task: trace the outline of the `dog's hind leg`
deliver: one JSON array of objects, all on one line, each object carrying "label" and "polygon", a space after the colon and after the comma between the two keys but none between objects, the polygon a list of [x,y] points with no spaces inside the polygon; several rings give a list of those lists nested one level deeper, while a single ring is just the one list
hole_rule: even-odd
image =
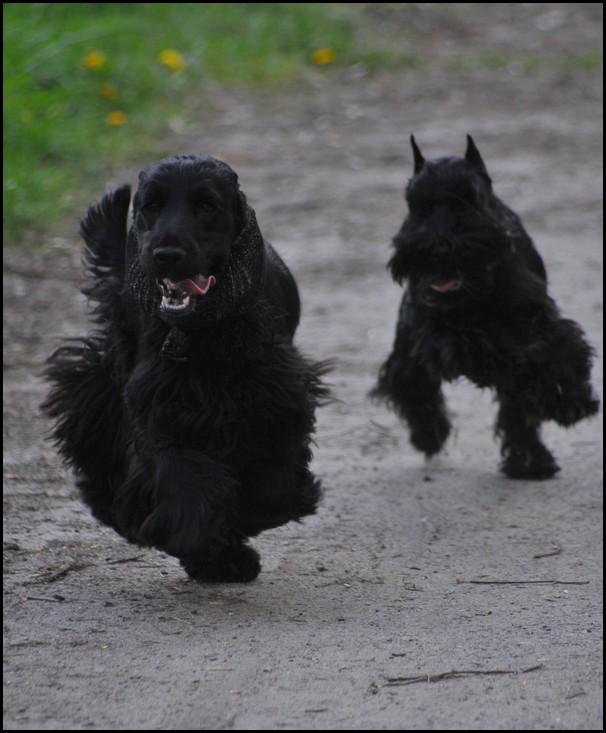
[{"label": "dog's hind leg", "polygon": [[126,331],[121,292],[123,285],[127,219],[130,197],[130,187],[124,186],[105,195],[100,203],[89,208],[80,230],[86,243],[84,262],[90,278],[82,292],[95,304],[94,315],[101,327],[88,338],[70,340],[47,360],[46,376],[51,384],[51,391],[42,406],[43,411],[55,420],[52,435],[67,463],[73,466],[77,475],[77,484],[94,517],[114,527],[112,504],[114,490],[122,480],[125,446],[123,431],[122,375],[134,348],[133,339]]},{"label": "dog's hind leg", "polygon": [[570,427],[582,419],[595,415],[599,409],[599,401],[592,388],[590,379],[593,351],[585,339],[582,330],[574,321],[562,317],[549,323],[550,338],[542,357],[539,370],[539,376],[536,380],[537,390],[537,401],[540,407],[542,419],[546,420],[551,419],[564,427]]},{"label": "dog's hind leg", "polygon": [[500,409],[495,430],[502,440],[502,451],[504,458],[501,468],[509,478],[532,479],[547,479],[553,477],[559,470],[556,460],[540,440],[540,423],[551,419],[566,428],[598,411],[599,402],[592,389],[590,381],[592,350],[585,340],[583,332],[575,322],[560,317],[552,308],[545,320],[538,320],[538,329],[524,350],[526,358],[519,373],[515,375],[515,384],[499,389]]},{"label": "dog's hind leg", "polygon": [[123,469],[124,455],[123,422],[121,391],[112,374],[111,366],[107,361],[102,342],[95,338],[83,339],[74,339],[72,344],[61,347],[49,358],[46,374],[52,386],[48,396],[42,407],[43,411],[55,420],[52,436],[66,462],[76,470],[78,487],[95,518],[114,527],[112,511],[113,489]]},{"label": "dog's hind leg", "polygon": [[416,358],[412,355],[411,342],[404,329],[399,329],[392,353],[380,370],[378,383],[371,396],[384,399],[409,426],[411,444],[428,457],[440,452],[451,430],[441,386],[441,381],[437,375],[431,375],[427,368]]},{"label": "dog's hind leg", "polygon": [[500,406],[496,426],[496,432],[502,441],[502,449],[503,461],[500,469],[511,479],[532,479],[539,480],[552,478],[560,469],[551,453],[542,442],[540,436],[540,419],[533,412],[532,407],[512,395],[502,394],[500,398]]}]

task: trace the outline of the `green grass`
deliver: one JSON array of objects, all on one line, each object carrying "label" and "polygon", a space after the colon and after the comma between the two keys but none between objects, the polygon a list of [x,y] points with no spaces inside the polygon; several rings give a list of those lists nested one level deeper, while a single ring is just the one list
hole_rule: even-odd
[{"label": "green grass", "polygon": [[[206,81],[212,80],[227,84],[276,84],[293,79],[307,66],[313,66],[313,51],[327,46],[336,53],[335,64],[351,59],[353,33],[350,22],[333,4],[221,3],[188,4],[140,3],[65,3],[15,4],[4,4],[4,135],[5,151],[4,180],[5,236],[8,243],[18,241],[24,233],[36,233],[37,222],[60,221],[92,195],[98,194],[103,176],[111,167],[154,151],[155,143],[167,129],[170,119],[182,112],[185,96],[202,92]],[[163,49],[177,49],[187,64],[181,72],[171,71],[157,60]],[[107,60],[100,69],[87,69],[82,65],[86,53],[98,49]],[[127,122],[114,127],[106,120],[113,111],[124,112]],[[115,88],[115,98],[108,99],[101,94],[104,83]]]},{"label": "green grass", "polygon": [[[459,54],[426,45],[428,11],[438,34],[449,27],[450,14],[461,14],[460,4],[301,3],[5,3],[4,8],[4,242],[43,241],[47,234],[64,230],[66,220],[100,194],[109,172],[164,153],[172,119],[187,118],[194,108],[203,109],[210,81],[224,85],[279,86],[298,78],[307,68],[330,74],[332,69],[359,63],[370,73],[382,70],[425,74],[429,68],[442,74],[483,70],[497,76],[512,65],[528,74],[555,67],[565,70],[600,71],[603,62],[601,50],[540,56],[513,45],[503,50],[459,45]],[[159,63],[158,56],[164,49],[176,49],[187,62],[181,71],[173,71]],[[313,52],[322,47],[334,51],[334,62],[323,68],[314,65]],[[89,69],[82,66],[86,53],[99,50],[106,59],[101,68]],[[126,117],[123,125],[109,125],[107,115],[119,111]],[[103,96],[102,87],[109,84],[116,92],[112,99]]]}]

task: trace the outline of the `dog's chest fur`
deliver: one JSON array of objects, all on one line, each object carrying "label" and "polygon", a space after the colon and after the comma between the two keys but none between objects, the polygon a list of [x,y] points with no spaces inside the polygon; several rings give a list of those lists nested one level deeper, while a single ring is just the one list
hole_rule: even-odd
[{"label": "dog's chest fur", "polygon": [[[281,427],[299,414],[307,415],[309,407],[305,401],[307,395],[301,388],[306,376],[295,369],[300,358],[294,346],[285,340],[267,334],[261,339],[255,323],[248,323],[242,319],[234,319],[231,325],[221,325],[221,339],[213,329],[201,330],[193,340],[190,357],[184,362],[173,361],[161,353],[162,329],[140,345],[136,364],[127,382],[125,394],[130,416],[147,435],[154,434],[156,445],[171,444],[204,450],[217,459],[237,456],[238,462],[244,465],[248,460],[269,458],[282,442],[290,437]],[[261,456],[257,445],[255,456],[249,456],[249,446],[256,444],[254,439],[260,430],[273,435],[274,439],[267,444],[268,456]]]},{"label": "dog's chest fur", "polygon": [[[466,377],[481,388],[494,386],[507,380],[507,374],[512,378],[525,358],[523,344],[525,327],[514,332],[505,314],[479,315],[472,313],[419,315],[413,316],[414,327],[411,332],[414,343],[412,354],[423,362],[430,372],[441,379],[452,381],[462,376]],[[532,326],[530,322],[521,325]]]}]

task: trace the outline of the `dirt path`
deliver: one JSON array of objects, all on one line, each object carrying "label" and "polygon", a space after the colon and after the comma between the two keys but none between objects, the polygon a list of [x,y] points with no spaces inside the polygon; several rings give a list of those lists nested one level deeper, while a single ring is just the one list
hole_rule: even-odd
[{"label": "dirt path", "polygon": [[[71,478],[43,438],[47,425],[37,409],[46,389],[36,374],[58,336],[80,334],[86,321],[77,289],[78,241],[57,240],[54,254],[29,257],[14,251],[5,255],[5,729],[601,729],[601,420],[590,421],[568,432],[549,425],[545,435],[564,469],[555,481],[512,483],[497,475],[498,448],[491,435],[495,411],[491,398],[463,382],[446,389],[457,430],[439,464],[426,467],[392,414],[368,402],[365,396],[390,345],[400,293],[386,275],[387,245],[403,217],[401,189],[411,167],[407,139],[413,130],[428,157],[463,152],[466,131],[474,134],[501,196],[520,213],[548,263],[552,291],[565,313],[580,322],[602,357],[601,132],[601,84],[595,72],[544,70],[530,78],[514,74],[498,83],[485,73],[384,76],[369,81],[356,70],[331,81],[313,79],[287,98],[238,92],[213,100],[213,109],[170,144],[173,150],[214,153],[235,167],[264,232],[297,274],[305,311],[297,341],[309,356],[340,360],[332,380],[339,402],[321,410],[314,467],[325,483],[326,498],[318,516],[258,538],[265,567],[257,582],[244,586],[201,586],[188,582],[174,559],[127,545],[110,531],[97,526],[77,500]],[[521,674],[461,677],[391,686],[388,678],[435,675],[453,670],[517,671]],[[469,584],[469,580],[554,581],[542,584]],[[594,377],[601,395],[601,357]],[[121,172],[111,184],[135,175]]]}]

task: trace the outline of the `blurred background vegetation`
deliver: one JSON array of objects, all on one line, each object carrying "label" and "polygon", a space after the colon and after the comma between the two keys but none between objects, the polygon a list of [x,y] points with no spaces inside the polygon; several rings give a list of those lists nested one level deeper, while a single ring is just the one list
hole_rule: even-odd
[{"label": "blurred background vegetation", "polygon": [[[338,74],[341,68],[362,65],[368,74],[387,69],[416,73],[433,64],[445,72],[477,68],[502,69],[513,63],[528,69],[544,64],[560,64],[592,69],[602,66],[601,49],[580,48],[573,53],[559,49],[520,49],[519,44],[466,48],[460,43],[448,43],[448,30],[470,21],[483,5],[499,6],[507,4],[443,3],[197,3],[4,3],[4,231],[6,243],[34,242],[101,193],[106,172],[164,151],[161,143],[188,110],[202,107],[204,90],[212,85],[282,87],[313,74]],[[435,26],[447,41],[427,50],[426,37]]]}]

